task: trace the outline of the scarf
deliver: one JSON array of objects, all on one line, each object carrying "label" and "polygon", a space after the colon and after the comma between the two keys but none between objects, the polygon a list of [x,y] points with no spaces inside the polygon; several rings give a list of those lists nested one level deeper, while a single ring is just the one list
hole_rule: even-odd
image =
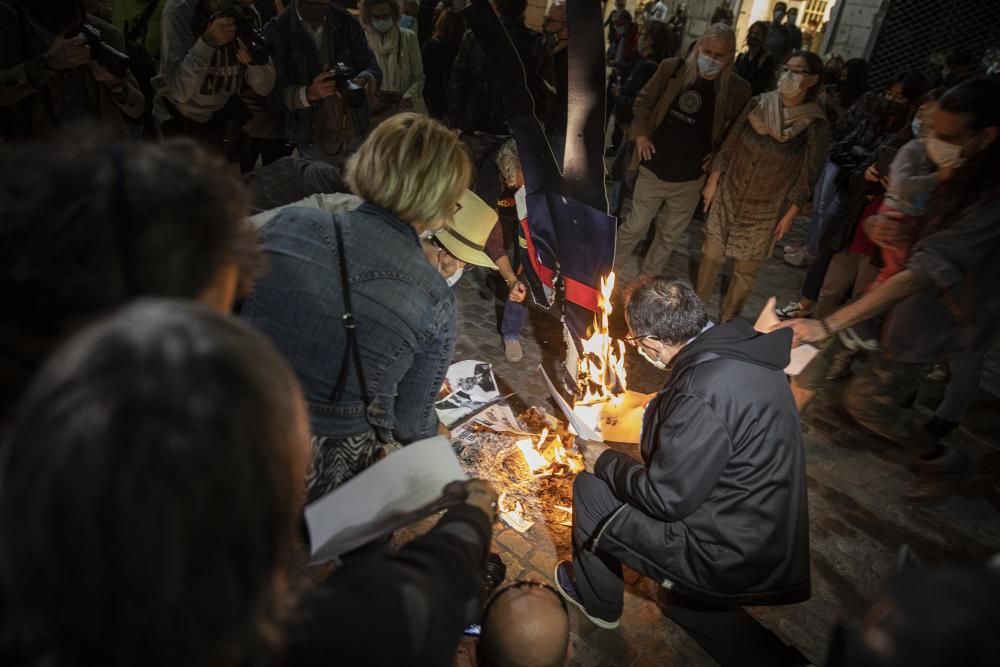
[{"label": "scarf", "polygon": [[376,56],[377,62],[383,73],[381,89],[387,91],[404,92],[401,69],[401,38],[399,26],[395,25],[389,30],[383,34],[370,27],[365,27],[368,44]]},{"label": "scarf", "polygon": [[800,134],[816,120],[825,118],[825,114],[815,102],[806,102],[790,108],[784,107],[780,93],[775,90],[761,94],[758,98],[758,104],[748,115],[748,120],[756,132],[761,135],[769,135],[778,142],[785,143],[795,138]]}]

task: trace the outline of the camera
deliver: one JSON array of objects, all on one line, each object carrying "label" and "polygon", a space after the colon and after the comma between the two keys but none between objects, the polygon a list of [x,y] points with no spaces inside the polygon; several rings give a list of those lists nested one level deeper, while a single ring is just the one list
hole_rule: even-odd
[{"label": "camera", "polygon": [[329,72],[334,76],[336,88],[340,93],[345,103],[348,107],[355,108],[362,106],[365,102],[366,95],[364,87],[357,84],[352,80],[358,75],[355,71],[342,62],[337,62]]},{"label": "camera", "polygon": [[261,30],[257,28],[253,11],[239,4],[232,4],[216,14],[213,18],[222,16],[232,18],[235,23],[237,36],[246,48],[251,57],[251,63],[256,66],[266,65],[273,52],[273,46],[266,41]]},{"label": "camera", "polygon": [[84,24],[81,29],[81,34],[86,40],[86,44],[90,49],[92,59],[102,66],[118,78],[124,78],[128,73],[130,57],[106,43],[102,38],[100,30],[89,24]]},{"label": "camera", "polygon": [[[506,576],[506,566],[499,554],[492,552],[488,556],[487,560],[483,567],[482,578],[482,583],[484,594],[483,600],[488,602],[493,594],[504,580]],[[478,620],[476,623],[465,628],[464,635],[471,637],[480,637],[482,628]]]}]

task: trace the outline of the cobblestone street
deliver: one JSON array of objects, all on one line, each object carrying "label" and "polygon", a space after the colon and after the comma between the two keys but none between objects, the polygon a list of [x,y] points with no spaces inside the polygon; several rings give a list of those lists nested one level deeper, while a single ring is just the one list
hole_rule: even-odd
[{"label": "cobblestone street", "polygon": [[[754,615],[821,665],[833,624],[844,615],[859,616],[890,574],[898,547],[907,543],[927,562],[985,557],[1000,550],[1000,487],[1000,356],[996,345],[989,355],[976,405],[948,442],[976,456],[976,476],[963,487],[962,494],[937,507],[914,509],[901,502],[901,491],[912,478],[898,449],[855,425],[842,409],[840,397],[850,380],[834,381],[806,413],[802,424],[808,464],[813,596],[807,603],[786,607],[754,608]],[[458,285],[459,335],[455,360],[478,359],[492,362],[503,393],[516,393],[510,402],[516,413],[527,406],[540,405],[559,417],[536,368],[540,363],[549,370],[556,368],[562,344],[561,325],[553,316],[533,310],[523,336],[524,359],[515,365],[505,361],[497,327],[499,303],[485,285],[484,272],[475,271]],[[657,584],[628,571],[625,613],[618,631],[599,630],[573,611],[573,641],[578,665],[714,665],[699,646],[660,612]],[[569,527],[537,523],[523,534],[498,523],[494,548],[508,564],[508,579],[530,576],[550,581],[556,559],[569,556]],[[754,295],[743,314],[755,318],[767,297],[775,295],[780,306],[796,296],[805,270],[784,265],[779,250],[765,263]],[[676,276],[693,278],[702,239],[699,221],[694,222],[682,248],[671,257],[670,272]],[[644,392],[656,391],[666,376],[628,351],[629,388]],[[943,386],[927,381],[921,391],[917,406],[926,411],[933,408]],[[618,311],[612,321],[612,331],[621,336],[624,324]],[[800,219],[791,235],[802,236],[805,220]],[[718,303],[710,304],[709,315],[718,318]],[[554,483],[541,478],[536,484]]]}]

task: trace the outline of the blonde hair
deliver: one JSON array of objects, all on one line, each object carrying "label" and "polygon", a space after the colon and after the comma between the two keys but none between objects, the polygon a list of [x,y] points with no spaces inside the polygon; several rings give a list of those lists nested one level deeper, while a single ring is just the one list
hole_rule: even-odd
[{"label": "blonde hair", "polygon": [[[730,72],[734,64],[737,43],[735,31],[732,26],[725,23],[713,23],[699,39],[695,46],[697,50],[703,41],[710,38],[717,38],[726,42],[732,50],[731,56],[717,78],[715,88],[717,101],[725,96],[727,91]],[[684,80],[685,88],[689,87],[694,84],[698,76],[698,68],[696,62],[692,63],[686,63]],[[696,61],[698,55],[697,51],[691,54]]]},{"label": "blonde hair", "polygon": [[516,142],[512,139],[508,139],[501,146],[497,153],[495,160],[496,164],[504,185],[510,187],[512,183],[516,182],[521,171],[521,167]]},{"label": "blonde hair", "polygon": [[347,183],[354,194],[389,211],[421,233],[443,228],[454,214],[458,203],[471,180],[472,167],[464,146],[445,126],[430,117],[413,113],[401,113],[387,119],[374,129],[358,150],[347,162],[346,171]]}]

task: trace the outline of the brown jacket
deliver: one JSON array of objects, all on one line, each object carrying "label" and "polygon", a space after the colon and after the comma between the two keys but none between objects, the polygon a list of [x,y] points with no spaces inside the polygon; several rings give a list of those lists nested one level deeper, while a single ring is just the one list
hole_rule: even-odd
[{"label": "brown jacket", "polygon": [[[661,124],[674,99],[683,89],[687,67],[696,67],[696,63],[677,58],[669,58],[662,62],[653,76],[637,95],[633,108],[633,118],[628,134],[633,139],[639,136],[652,137]],[[730,69],[725,96],[719,95],[722,77],[716,80],[716,96],[712,133],[713,150],[718,148],[725,137],[729,127],[751,98],[751,86]],[[634,151],[629,169],[637,169],[639,162],[638,151]]]}]

